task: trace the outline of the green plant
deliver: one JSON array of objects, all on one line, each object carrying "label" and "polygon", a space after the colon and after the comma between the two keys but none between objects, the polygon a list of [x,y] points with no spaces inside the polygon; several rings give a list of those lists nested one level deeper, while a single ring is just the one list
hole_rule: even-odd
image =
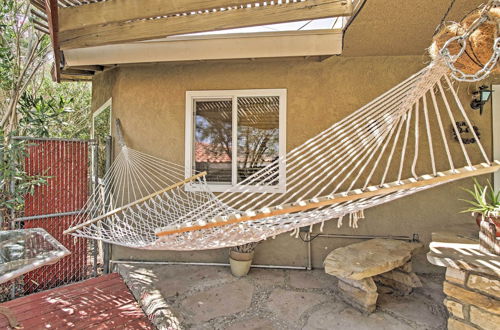
[{"label": "green plant", "polygon": [[86,139],[90,139],[91,121],[92,117],[90,112],[91,94],[91,83],[87,82],[65,82],[57,83],[53,82],[51,76],[50,69],[47,65],[37,78],[39,82],[35,84],[35,88],[29,90],[30,95],[38,96],[43,96],[45,104],[54,105],[60,109],[64,108],[64,111],[59,110],[59,115],[49,122],[48,129],[48,135],[51,137]]},{"label": "green plant", "polygon": [[72,101],[64,99],[62,96],[56,97],[51,96],[49,97],[37,96],[30,94],[32,93],[25,92],[21,98],[19,104],[20,104],[19,113],[21,114],[19,122],[19,133],[24,136],[45,137],[49,137],[55,126],[56,127],[64,125],[64,114],[73,111],[66,107]]},{"label": "green plant", "polygon": [[468,212],[475,214],[480,214],[484,217],[496,217],[500,216],[500,191],[495,191],[490,182],[488,181],[487,185],[482,185],[475,179],[473,189],[474,190],[462,188],[473,198],[469,200],[460,199],[470,205],[470,207],[461,212],[463,213]]},{"label": "green plant", "polygon": [[[24,205],[25,199],[28,194],[33,195],[36,187],[47,183],[47,178],[42,175],[30,175],[23,169],[22,162],[26,157],[26,144],[24,140],[10,139],[8,144],[0,144],[0,226],[4,228],[9,226],[12,213],[21,210]],[[1,133],[0,138],[4,139]]]},{"label": "green plant", "polygon": [[30,4],[29,0],[1,0],[0,5],[0,126],[9,138],[9,133],[17,130],[19,102],[25,91],[32,87],[38,72],[42,69],[49,59],[50,45],[50,37],[36,30],[34,25],[29,16]]}]

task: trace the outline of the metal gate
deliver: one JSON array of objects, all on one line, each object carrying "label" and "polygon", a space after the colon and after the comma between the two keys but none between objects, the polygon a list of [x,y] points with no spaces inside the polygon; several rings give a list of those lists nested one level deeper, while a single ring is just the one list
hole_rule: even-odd
[{"label": "metal gate", "polygon": [[27,156],[23,165],[27,174],[35,176],[40,175],[46,177],[47,184],[35,188],[34,194],[26,197],[23,214],[18,214],[14,220],[15,228],[43,228],[66,247],[72,253],[53,265],[45,266],[24,275],[21,279],[17,279],[15,284],[11,283],[11,299],[20,296],[96,276],[101,272],[103,262],[99,247],[96,241],[64,235],[63,231],[71,225],[79,211],[83,208],[93,187],[92,173],[90,169],[91,161],[91,156],[97,157],[97,147],[93,141],[84,140],[28,138],[20,137],[26,141],[27,149]]}]

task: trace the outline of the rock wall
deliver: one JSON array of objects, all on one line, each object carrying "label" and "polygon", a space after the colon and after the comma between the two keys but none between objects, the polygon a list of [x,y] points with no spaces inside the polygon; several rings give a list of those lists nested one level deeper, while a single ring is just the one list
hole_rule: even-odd
[{"label": "rock wall", "polygon": [[448,330],[464,330],[481,329],[488,330],[498,329],[500,322],[500,280],[498,276],[488,275],[480,273],[466,271],[448,267],[446,273],[446,279],[444,283],[443,290],[447,297],[444,301],[449,313]]}]

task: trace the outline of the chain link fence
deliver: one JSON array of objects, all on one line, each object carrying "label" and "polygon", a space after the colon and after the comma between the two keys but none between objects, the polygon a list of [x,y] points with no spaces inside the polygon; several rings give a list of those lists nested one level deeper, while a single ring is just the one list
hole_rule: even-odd
[{"label": "chain link fence", "polygon": [[15,215],[11,229],[39,228],[44,229],[67,248],[72,253],[53,265],[44,266],[0,286],[0,302],[93,277],[107,271],[107,260],[109,253],[109,247],[96,241],[64,235],[63,231],[69,227],[78,213],[83,207],[89,195],[99,184],[99,155],[106,155],[95,141],[87,140],[37,138],[17,137],[15,138],[26,140],[27,156],[22,165],[28,175],[45,177],[47,183],[35,188],[34,194],[26,196],[24,207],[22,211]]}]

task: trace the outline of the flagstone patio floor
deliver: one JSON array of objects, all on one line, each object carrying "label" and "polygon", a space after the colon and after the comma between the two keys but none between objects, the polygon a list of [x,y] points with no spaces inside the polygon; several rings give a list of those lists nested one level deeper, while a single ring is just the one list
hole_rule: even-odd
[{"label": "flagstone patio floor", "polygon": [[371,329],[445,329],[447,316],[443,304],[442,277],[438,275],[420,275],[423,286],[407,296],[400,296],[392,292],[380,293],[376,312],[370,315],[365,315],[347,305],[340,296],[337,286],[337,280],[320,269],[309,271],[296,270],[252,269],[247,277],[237,278],[232,276],[228,267],[175,265],[120,264],[116,267],[136,298],[159,328],[198,329]]}]

